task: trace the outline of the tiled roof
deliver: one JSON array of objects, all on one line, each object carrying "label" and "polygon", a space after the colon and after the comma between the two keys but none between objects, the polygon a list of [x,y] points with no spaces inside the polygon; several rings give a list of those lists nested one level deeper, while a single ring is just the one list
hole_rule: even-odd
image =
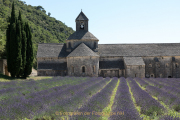
[{"label": "tiled roof", "polygon": [[98,51],[100,56],[125,56],[138,57],[145,56],[180,56],[180,43],[155,43],[153,44],[100,44],[98,45],[99,51]]},{"label": "tiled roof", "polygon": [[70,53],[66,52],[66,48],[65,44],[62,44],[58,43],[60,44],[52,43],[46,43],[42,44],[38,44],[37,58],[38,57],[65,57]]},{"label": "tiled roof", "polygon": [[143,61],[142,57],[123,57],[124,61],[126,65],[145,65],[144,61]]},{"label": "tiled roof", "polygon": [[73,39],[86,40],[98,40],[93,34],[87,31],[83,30],[79,30],[70,35],[68,39],[66,40],[73,40],[71,39],[75,40]]},{"label": "tiled roof", "polygon": [[81,11],[79,15],[77,16],[76,20],[88,20],[88,19],[85,14]]},{"label": "tiled roof", "polygon": [[67,65],[66,61],[65,63],[49,63],[43,62],[39,62],[38,65],[38,69],[45,69],[58,70],[66,70],[67,66]]},{"label": "tiled roof", "polygon": [[100,56],[98,55],[94,52],[88,47],[83,43],[81,43],[78,47],[71,52],[67,57],[71,57],[80,56]]},{"label": "tiled roof", "polygon": [[[158,44],[99,44],[98,46],[99,50],[98,51],[99,56],[114,56],[133,57],[152,56],[180,56],[180,43],[160,43]],[[56,44],[46,43],[44,44],[38,44],[37,58],[38,57],[66,57],[69,53],[65,51],[67,50],[64,48],[66,48],[65,44]]]},{"label": "tiled roof", "polygon": [[120,69],[124,69],[124,62],[122,61],[99,61],[99,69],[111,69],[115,68]]}]

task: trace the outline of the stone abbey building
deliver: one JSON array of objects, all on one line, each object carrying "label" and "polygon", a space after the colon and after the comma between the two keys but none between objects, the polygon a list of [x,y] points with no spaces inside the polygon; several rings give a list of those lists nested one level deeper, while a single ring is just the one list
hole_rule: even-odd
[{"label": "stone abbey building", "polygon": [[180,43],[171,43],[149,44],[98,44],[99,40],[91,33],[88,30],[88,19],[82,11],[81,11],[75,20],[76,24],[76,31],[71,35],[69,37],[64,44],[47,43],[39,44],[38,47],[37,58],[38,72],[38,76],[87,76],[118,77],[161,77],[165,78],[169,77],[178,78],[180,77],[180,66],[179,68],[180,60]]}]

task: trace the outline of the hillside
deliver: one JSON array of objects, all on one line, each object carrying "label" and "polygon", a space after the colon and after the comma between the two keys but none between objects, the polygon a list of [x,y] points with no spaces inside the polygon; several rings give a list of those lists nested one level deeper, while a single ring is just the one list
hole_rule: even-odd
[{"label": "hillside", "polygon": [[[66,26],[65,24],[58,20],[50,16],[50,13],[46,13],[45,9],[41,6],[34,6],[28,5],[23,1],[18,0],[14,0],[15,3],[16,16],[18,15],[18,11],[21,10],[23,19],[26,21],[28,21],[29,25],[30,25],[33,38],[34,55],[36,56],[37,51],[38,43],[65,43],[65,41],[69,36],[69,35],[73,33],[75,31],[70,27]],[[12,2],[13,0],[0,0],[0,58],[6,58],[6,55],[4,54],[5,46],[4,46],[6,42],[5,43],[6,36],[5,36],[7,25],[8,25],[7,20],[11,13],[11,8]],[[34,68],[36,68],[36,58],[34,61]]]}]

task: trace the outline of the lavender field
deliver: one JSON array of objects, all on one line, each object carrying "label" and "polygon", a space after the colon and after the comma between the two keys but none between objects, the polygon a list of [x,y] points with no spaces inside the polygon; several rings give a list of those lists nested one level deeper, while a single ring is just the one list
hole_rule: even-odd
[{"label": "lavender field", "polygon": [[24,81],[14,80],[6,82],[0,82],[0,120],[68,120],[180,120],[180,78],[123,78],[125,77],[118,78],[114,77],[112,78],[92,77],[55,77],[41,80],[34,80],[32,79]]}]

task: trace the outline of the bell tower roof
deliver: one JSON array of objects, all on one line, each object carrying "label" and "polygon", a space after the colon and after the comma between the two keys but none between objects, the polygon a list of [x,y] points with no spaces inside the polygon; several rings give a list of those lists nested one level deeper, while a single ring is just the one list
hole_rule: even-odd
[{"label": "bell tower roof", "polygon": [[80,20],[87,20],[88,21],[89,20],[83,12],[81,11],[79,15],[77,17],[75,21]]},{"label": "bell tower roof", "polygon": [[76,24],[76,31],[82,30],[80,31],[84,30],[82,31],[88,31],[88,22],[89,20],[86,16],[82,11],[82,9],[80,13],[75,20]]}]

